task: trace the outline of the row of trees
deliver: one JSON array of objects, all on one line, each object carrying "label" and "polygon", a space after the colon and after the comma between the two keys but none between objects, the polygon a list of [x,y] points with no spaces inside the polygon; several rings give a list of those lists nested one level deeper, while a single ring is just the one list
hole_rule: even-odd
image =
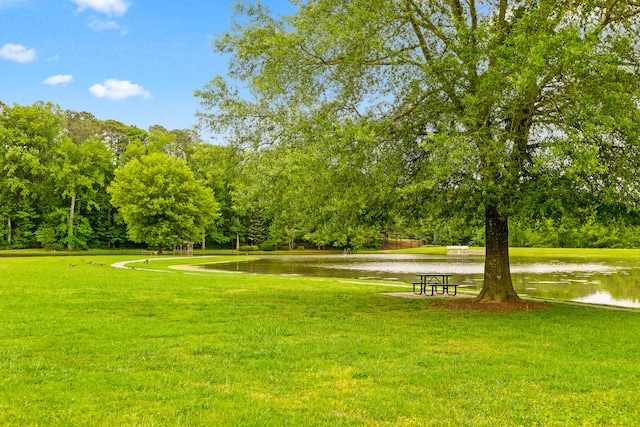
[{"label": "row of trees", "polygon": [[380,182],[354,183],[347,166],[338,175],[319,159],[288,155],[273,151],[255,151],[239,146],[221,146],[203,143],[193,130],[167,130],[158,125],[146,130],[111,120],[103,121],[86,112],[64,111],[52,103],[40,102],[28,106],[0,104],[0,249],[41,247],[59,249],[132,247],[142,242],[152,247],[166,247],[187,240],[220,247],[236,247],[242,243],[261,246],[267,249],[284,246],[293,248],[303,244],[321,247],[380,247],[383,232],[426,238],[424,231],[411,230],[402,222],[391,223],[394,214],[388,201],[376,194]]},{"label": "row of trees", "polygon": [[111,120],[103,121],[86,112],[63,111],[51,103],[39,102],[30,106],[0,106],[0,248],[26,248],[42,246],[48,248],[126,247],[138,243],[145,243],[154,247],[170,246],[187,240],[198,241],[208,234],[210,241],[225,241],[218,231],[229,228],[219,213],[230,209],[228,184],[222,171],[216,175],[215,167],[235,168],[235,163],[224,165],[233,153],[233,149],[202,144],[194,132],[182,130],[169,131],[157,125],[147,131]]},{"label": "row of trees", "polygon": [[[258,148],[203,144],[194,131],[168,130],[156,125],[147,131],[110,120],[102,121],[85,112],[64,111],[52,104],[40,102],[30,106],[0,106],[0,248],[102,248],[131,247],[141,242],[153,247],[168,247],[187,240],[217,247],[236,247],[243,242],[266,248],[295,248],[302,244],[320,247],[380,248],[386,239],[407,238],[440,245],[463,244],[484,245],[484,227],[472,205],[442,221],[434,208],[435,196],[419,198],[400,186],[410,178],[373,150],[361,128],[337,129],[321,123],[317,137],[305,139],[304,149],[275,144]],[[545,214],[524,215],[512,224],[511,243],[518,246],[603,247],[640,247],[640,216],[621,204],[597,202],[587,199],[558,205],[540,204]],[[340,147],[336,139],[353,138],[353,146]],[[532,203],[544,195],[533,194]]]}]

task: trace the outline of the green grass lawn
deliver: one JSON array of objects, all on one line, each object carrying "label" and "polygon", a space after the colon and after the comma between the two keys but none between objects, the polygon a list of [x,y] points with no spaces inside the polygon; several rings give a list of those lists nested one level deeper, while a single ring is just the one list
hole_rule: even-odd
[{"label": "green grass lawn", "polygon": [[[0,425],[67,425],[366,426],[640,425],[640,313],[554,304],[544,310],[508,313],[447,311],[428,300],[414,300],[381,295],[388,289],[351,280],[185,272],[156,272],[108,267],[111,263],[141,256],[0,257]],[[149,262],[150,269],[164,269],[170,262]]]}]

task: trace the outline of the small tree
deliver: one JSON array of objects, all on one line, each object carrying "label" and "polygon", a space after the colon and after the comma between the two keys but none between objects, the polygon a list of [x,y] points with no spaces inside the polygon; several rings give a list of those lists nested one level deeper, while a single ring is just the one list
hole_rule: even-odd
[{"label": "small tree", "polygon": [[155,153],[131,161],[124,166],[116,170],[114,180],[108,188],[112,204],[119,209],[127,226],[129,237],[136,242],[145,242],[152,246],[157,246],[161,254],[163,246],[180,243],[186,240],[197,241],[201,236],[206,226],[219,216],[219,208],[212,191],[194,177],[193,173],[182,159],[176,159],[165,154]]}]

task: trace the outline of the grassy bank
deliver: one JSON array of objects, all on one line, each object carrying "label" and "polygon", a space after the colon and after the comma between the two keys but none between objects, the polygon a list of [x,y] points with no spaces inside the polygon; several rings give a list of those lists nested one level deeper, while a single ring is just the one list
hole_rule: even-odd
[{"label": "grassy bank", "polygon": [[[107,267],[111,263],[141,256],[1,258],[0,267],[0,425],[217,425],[242,426],[325,425],[332,426],[395,425],[637,425],[640,421],[639,314],[553,304],[546,310],[510,313],[485,313],[443,310],[430,301],[405,299],[380,294],[387,289],[352,280],[183,272],[165,273]],[[149,268],[164,267],[173,262],[150,262]]]}]

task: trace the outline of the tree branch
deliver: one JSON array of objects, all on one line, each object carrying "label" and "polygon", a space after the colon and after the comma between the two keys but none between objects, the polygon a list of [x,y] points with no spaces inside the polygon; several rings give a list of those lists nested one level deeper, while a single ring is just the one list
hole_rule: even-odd
[{"label": "tree branch", "polygon": [[[424,26],[427,29],[440,40],[442,41],[447,49],[450,49],[457,54],[458,54],[457,50],[453,46],[451,42],[447,36],[441,31],[422,10],[415,2],[415,0],[408,0],[410,12],[412,11],[416,13],[419,17],[421,22]],[[412,20],[415,20],[415,15],[413,14]],[[418,24],[417,20],[415,24]]]},{"label": "tree branch", "polygon": [[502,34],[505,28],[506,17],[506,13],[508,5],[508,1],[506,0],[500,0],[499,6],[498,21],[498,32]]},{"label": "tree branch", "polygon": [[471,21],[471,28],[473,31],[477,30],[478,26],[477,12],[475,0],[469,0],[469,5]]},{"label": "tree branch", "polygon": [[[415,7],[415,2],[412,0],[407,0],[409,19],[410,23],[419,43],[423,55],[425,60],[432,70],[436,69],[433,56],[429,50],[426,40],[416,20],[415,14],[413,12],[419,11]],[[462,110],[463,107],[449,81],[445,78],[440,78],[442,85],[446,87],[447,94],[451,100],[455,105],[457,109]]]}]

